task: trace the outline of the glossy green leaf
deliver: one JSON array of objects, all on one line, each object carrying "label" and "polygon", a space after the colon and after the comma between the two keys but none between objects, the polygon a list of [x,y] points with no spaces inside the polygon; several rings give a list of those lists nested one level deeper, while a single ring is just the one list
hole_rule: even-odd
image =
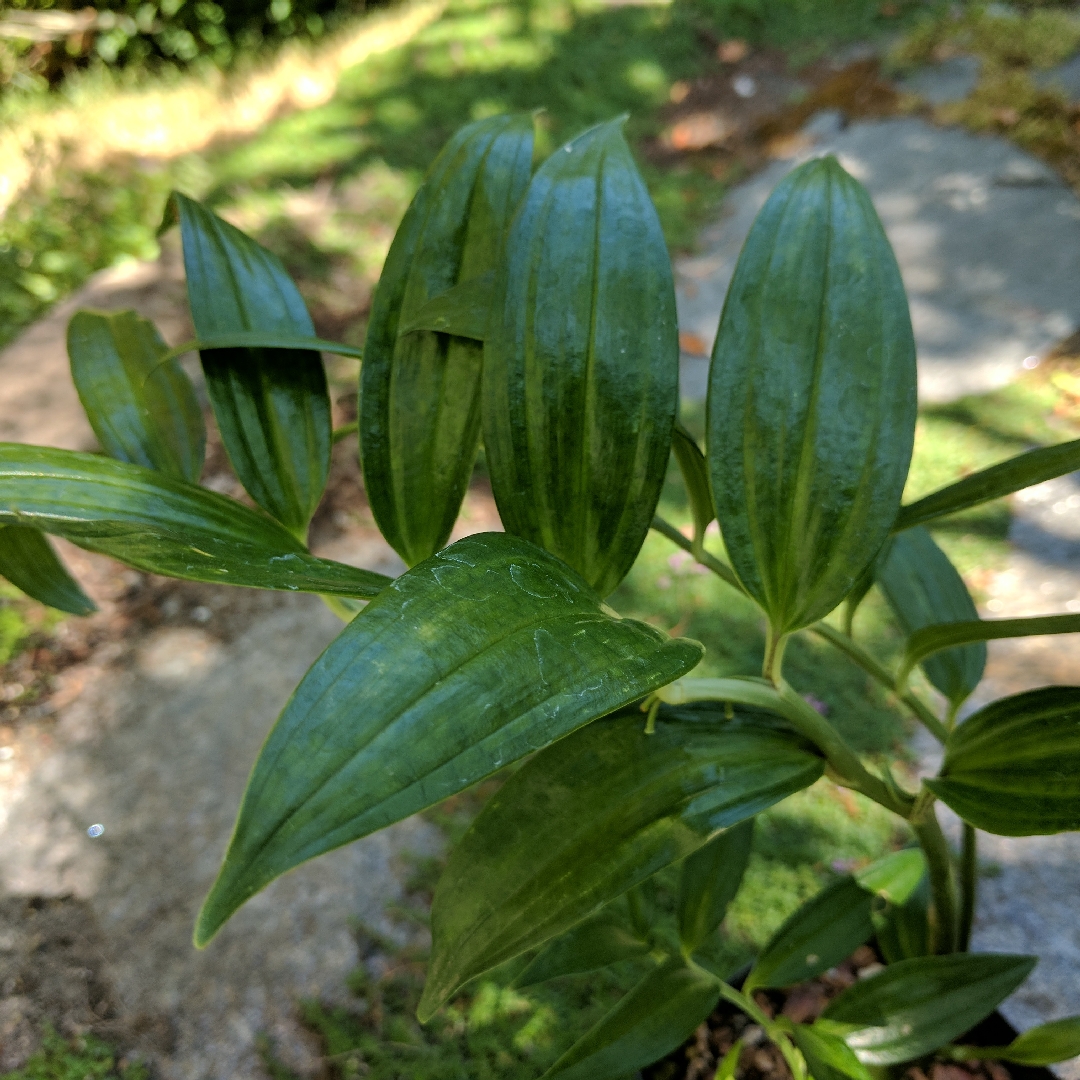
[{"label": "glossy green leaf", "polygon": [[897,686],[903,686],[915,665],[942,650],[975,642],[1032,636],[1080,633],[1080,615],[1056,615],[1043,617],[966,621],[927,626],[913,633],[908,641],[897,679]]},{"label": "glossy green leaf", "polygon": [[43,604],[74,615],[85,616],[97,610],[96,606],[71,576],[52,548],[45,536],[38,529],[17,525],[0,526],[0,574],[27,595]]},{"label": "glossy green leaf", "polygon": [[876,938],[880,949],[887,963],[891,964],[907,959],[929,955],[929,917],[930,895],[929,876],[924,876],[906,901],[901,904],[888,904],[882,909],[875,908],[872,913]]},{"label": "glossy green leaf", "polygon": [[1040,835],[1080,829],[1080,687],[1061,686],[1042,688],[996,701],[974,714],[952,732],[946,745],[945,758],[939,777],[925,781],[929,788],[964,819],[978,828],[1004,836]]},{"label": "glossy green leaf", "polygon": [[[907,636],[932,625],[979,620],[978,612],[963,580],[950,561],[925,528],[915,527],[893,538],[888,557],[877,573],[877,582]],[[987,654],[985,643],[976,642],[930,655],[923,660],[922,667],[929,681],[956,707],[972,693],[982,678]]]},{"label": "glossy green leaf", "polygon": [[753,835],[754,819],[750,819],[724,832],[686,858],[681,867],[677,908],[680,940],[685,951],[689,954],[702,945],[721,923],[741,884],[749,859]]},{"label": "glossy green leaf", "polygon": [[828,1004],[818,1023],[828,1033],[841,1035],[863,1063],[871,1065],[894,1065],[929,1053],[977,1024],[1026,979],[1036,964],[1036,958],[1001,954],[953,954],[906,960],[887,966],[884,970],[853,985]]},{"label": "glossy green leaf", "polygon": [[677,422],[674,429],[672,449],[684,481],[693,517],[695,547],[703,543],[706,529],[715,518],[710,487],[707,462],[696,441],[681,423]]},{"label": "glossy green leaf", "polygon": [[680,959],[672,959],[644,977],[617,1005],[558,1060],[544,1075],[543,1080],[621,1080],[640,1068],[656,1061],[680,1045],[711,1012],[720,998],[719,981],[714,976]]},{"label": "glossy green leaf", "polygon": [[492,291],[487,276],[495,267],[508,223],[529,182],[533,141],[530,116],[497,116],[470,124],[458,131],[437,157],[398,229],[373,301],[361,378],[360,445],[366,492],[379,529],[407,563],[414,564],[441,548],[450,534],[472,472],[480,439],[483,346],[456,327],[417,328],[447,318],[457,298],[470,302],[475,331],[482,331]]},{"label": "glossy green leaf", "polygon": [[1035,449],[964,478],[911,504],[902,507],[894,525],[894,531],[899,532],[953,513],[979,505],[1076,470],[1080,468],[1080,439],[1056,445]]},{"label": "glossy green leaf", "polygon": [[715,507],[732,564],[750,595],[764,608],[777,633],[790,632],[822,618],[843,600],[879,551],[896,517],[912,451],[916,413],[915,352],[905,293],[893,253],[866,191],[830,157],[807,162],[782,180],[757,217],[741,253],[727,296],[713,353],[708,396],[708,453]]},{"label": "glossy green leaf", "polygon": [[463,337],[482,342],[485,337],[490,312],[495,273],[491,270],[454,286],[424,303],[408,322],[400,326],[399,336],[422,330],[426,330]]},{"label": "glossy green leaf", "polygon": [[[325,373],[319,352],[311,350],[247,347],[202,350],[201,356],[206,382],[222,441],[236,474],[254,500],[291,531],[302,536],[322,494],[328,474],[331,444],[330,406]],[[199,338],[238,332],[278,332],[314,338],[314,328],[302,298],[277,257],[196,202],[174,192],[170,203],[179,219],[192,320]]]},{"label": "glossy green leaf", "polygon": [[871,937],[874,928],[871,919],[872,896],[848,875],[831,883],[793,913],[780,928],[759,955],[743,987],[744,994],[758,988],[788,986],[807,980],[834,966]]},{"label": "glossy green leaf", "polygon": [[493,796],[454,851],[435,893],[432,913],[433,955],[419,1012],[422,1021],[469,979],[565,931],[611,899],[697,849],[718,834],[818,779],[824,765],[803,740],[761,715],[724,722],[722,712],[686,711],[659,718],[654,735],[644,734],[644,716],[636,710],[589,725],[534,757]]},{"label": "glossy green leaf", "polygon": [[623,960],[647,956],[651,947],[647,936],[642,935],[627,910],[626,897],[622,896],[606,905],[598,914],[584,921],[548,943],[514,980],[514,987],[521,988],[537,984],[562,976],[589,972]]},{"label": "glossy green leaf", "polygon": [[266,516],[224,496],[139,466],[96,455],[11,443],[0,443],[0,524],[29,525],[148,572],[196,581],[367,598],[378,594],[391,581],[383,575],[312,556],[285,528]]},{"label": "glossy green leaf", "polygon": [[905,904],[922,881],[927,871],[926,859],[920,848],[907,848],[882,857],[856,873],[854,878],[862,888],[885,899],[891,903],[901,905]]},{"label": "glossy green leaf", "polygon": [[[596,718],[639,698],[692,668],[703,652],[697,642],[671,638],[641,623],[617,617],[562,563],[519,538],[493,533],[470,536],[402,575],[350,623],[307,673],[267,739],[253,770],[225,862],[199,916],[195,941],[204,945],[237,908],[271,880],[300,863],[422,810]],[[559,931],[590,913],[583,909]]]},{"label": "glossy green leaf", "polygon": [[1039,1025],[1023,1033],[1006,1046],[993,1047],[960,1046],[950,1047],[950,1057],[959,1060],[1001,1060],[1029,1066],[1045,1066],[1061,1062],[1080,1055],[1080,1017],[1069,1017]]},{"label": "glossy green leaf", "polygon": [[678,400],[678,341],[672,271],[659,220],[616,120],[588,130],[551,155],[535,174],[508,235],[504,268],[498,278],[491,329],[484,348],[484,444],[494,495],[506,529],[541,545],[575,567],[602,596],[611,592],[631,567],[649,529],[666,472]]},{"label": "glossy green leaf", "polygon": [[190,379],[176,360],[164,360],[167,348],[153,324],[132,311],[101,313],[82,310],[75,314],[68,325],[67,342],[72,377],[86,414],[103,450],[115,458],[156,469],[178,479],[197,483],[202,472],[206,437],[204,422]]},{"label": "glossy green leaf", "polygon": [[790,1030],[796,1045],[803,1055],[813,1080],[872,1080],[869,1071],[843,1039],[822,1029],[802,1024],[794,1024]]}]

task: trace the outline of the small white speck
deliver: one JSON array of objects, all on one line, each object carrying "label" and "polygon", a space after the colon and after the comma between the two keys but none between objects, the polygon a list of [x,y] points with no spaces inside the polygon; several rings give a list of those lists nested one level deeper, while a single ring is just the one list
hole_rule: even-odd
[{"label": "small white speck", "polygon": [[732,81],[732,88],[738,96],[745,99],[752,97],[757,93],[757,84],[755,79],[748,75],[743,74],[735,77]]},{"label": "small white speck", "polygon": [[811,967],[819,961],[819,955],[811,953],[806,956],[806,964]]},{"label": "small white speck", "polygon": [[1033,370],[1039,365],[1040,361],[1038,357],[1034,355],[1032,355],[1025,358],[1022,363],[1023,368],[1027,370]]},{"label": "small white speck", "polygon": [[14,749],[10,746],[0,747],[0,761],[9,761],[14,755]]},{"label": "small white speck", "polygon": [[212,617],[212,612],[210,608],[204,605],[199,605],[192,610],[191,614],[191,618],[198,623],[207,623]]},{"label": "small white speck", "polygon": [[87,830],[87,835],[91,838],[96,838],[100,836],[104,833],[104,826],[98,823],[90,826]]}]

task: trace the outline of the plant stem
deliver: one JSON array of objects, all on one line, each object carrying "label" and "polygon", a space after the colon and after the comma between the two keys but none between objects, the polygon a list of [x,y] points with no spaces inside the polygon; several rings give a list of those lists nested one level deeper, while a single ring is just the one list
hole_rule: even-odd
[{"label": "plant stem", "polygon": [[920,797],[911,822],[927,861],[931,891],[931,908],[929,920],[929,950],[932,956],[954,952],[957,946],[956,882],[953,860],[936,814],[933,797],[924,792]]},{"label": "plant stem", "polygon": [[332,442],[336,444],[338,442],[349,435],[358,431],[359,420],[342,425],[332,431]]},{"label": "plant stem", "polygon": [[957,950],[966,952],[969,948],[974,916],[977,887],[977,836],[974,827],[964,821],[962,836],[962,846],[960,864],[960,906],[957,939]]},{"label": "plant stem", "polygon": [[778,686],[783,682],[782,671],[783,658],[786,645],[789,635],[777,633],[771,623],[767,627],[766,645],[762,673],[763,677],[770,680],[774,685]]},{"label": "plant stem", "polygon": [[[848,636],[823,621],[812,625],[809,629],[844,653],[874,679],[891,692],[895,693],[895,682],[892,674],[869,653]],[[950,731],[910,689],[898,695],[899,699],[927,729],[943,744],[947,739]]]},{"label": "plant stem", "polygon": [[703,565],[714,573],[729,585],[745,595],[745,591],[732,569],[704,550],[696,551],[693,542],[684,536],[679,530],[657,514],[652,521],[651,528],[665,536],[678,546],[692,555]]},{"label": "plant stem", "polygon": [[725,982],[720,983],[720,992],[722,997],[745,1013],[760,1026],[768,1037],[781,1052],[790,1069],[795,1080],[800,1080],[806,1076],[805,1064],[801,1056],[788,1038],[783,1026],[771,1020],[757,1005],[749,995],[744,994]]}]

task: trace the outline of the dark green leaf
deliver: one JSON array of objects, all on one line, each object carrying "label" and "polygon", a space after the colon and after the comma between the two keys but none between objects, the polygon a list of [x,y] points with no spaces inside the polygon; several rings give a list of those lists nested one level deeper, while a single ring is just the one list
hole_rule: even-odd
[{"label": "dark green leaf", "polygon": [[822,1029],[801,1024],[794,1024],[791,1032],[797,1046],[803,1055],[813,1080],[872,1080],[869,1071],[843,1039]]},{"label": "dark green leaf", "polygon": [[697,949],[722,922],[728,906],[738,891],[749,860],[754,823],[752,818],[724,832],[686,858],[681,868],[677,911],[681,944],[688,954]]},{"label": "dark green leaf", "polygon": [[411,319],[399,329],[399,337],[420,330],[429,330],[482,342],[485,337],[495,276],[493,269],[457,285],[427,301]]},{"label": "dark green leaf", "polygon": [[325,352],[360,359],[363,354],[362,348],[319,338],[308,334],[300,334],[283,331],[253,329],[212,334],[184,344],[169,351],[170,358],[182,355],[188,352],[251,347]]},{"label": "dark green leaf", "polygon": [[898,532],[1015,492],[1076,470],[1080,468],[1080,439],[1073,441],[1032,450],[970,476],[902,508],[892,530]]},{"label": "dark green leaf", "polygon": [[708,973],[680,959],[672,959],[650,973],[545,1073],[542,1080],[621,1080],[638,1069],[654,1062],[681,1044],[710,1013],[719,999],[719,981]]},{"label": "dark green leaf", "polygon": [[650,942],[638,932],[627,909],[626,897],[618,897],[599,912],[548,943],[514,981],[514,986],[520,988],[544,982],[553,978],[592,971],[626,959],[647,956],[650,950]]},{"label": "dark green leaf", "polygon": [[826,1032],[842,1035],[863,1063],[873,1065],[892,1065],[929,1053],[977,1024],[1026,979],[1035,965],[1037,958],[999,954],[953,954],[906,960],[887,966],[884,970],[851,986],[831,1002],[818,1022]]},{"label": "dark green leaf", "polygon": [[611,592],[632,566],[651,523],[665,475],[678,400],[678,343],[672,270],[658,218],[616,120],[590,129],[550,156],[535,174],[510,231],[494,300],[492,326],[484,348],[484,445],[495,498],[506,528],[552,551],[578,570],[602,596]]},{"label": "dark green leaf", "polygon": [[845,599],[844,628],[846,634],[850,637],[855,614],[868,593],[875,583],[878,571],[887,559],[891,548],[891,537],[885,541],[875,558],[863,572],[855,583]]},{"label": "dark green leaf", "polygon": [[929,788],[966,821],[986,831],[1006,836],[1040,835],[1080,829],[1080,687],[1061,686],[1038,689],[993,702],[966,720],[950,734],[940,777],[925,781]]},{"label": "dark green leaf", "polygon": [[996,641],[1002,638],[1037,637],[1041,634],[1080,634],[1080,615],[1044,615],[1031,619],[973,619],[969,622],[944,623],[937,626],[927,626],[910,636],[896,680],[898,686],[904,686],[913,667],[935,653],[959,645],[967,645],[974,641]]},{"label": "dark green leaf", "polygon": [[862,888],[895,904],[904,905],[926,875],[927,867],[925,856],[920,848],[908,848],[885,856],[856,873],[854,878]]},{"label": "dark green leaf", "polygon": [[[669,637],[641,623],[616,617],[566,565],[526,542],[505,534],[479,534],[461,541],[408,572],[361,612],[309,670],[270,734],[253,771],[225,862],[199,917],[195,941],[204,945],[235,910],[265,884],[298,864],[401,819],[447,797],[594,719],[637,699],[693,668],[703,651],[697,643]],[[585,908],[557,931],[590,914]]]},{"label": "dark green leaf", "polygon": [[[915,527],[893,538],[889,555],[877,575],[877,581],[907,636],[932,625],[979,620],[978,612],[963,580],[950,561],[925,528]],[[981,641],[939,652],[924,659],[922,666],[929,681],[956,707],[972,693],[982,678],[987,654],[985,643]]]},{"label": "dark green leaf", "polygon": [[1080,1054],[1080,1017],[1069,1017],[1037,1026],[1023,1033],[1007,1046],[997,1047],[958,1046],[949,1048],[951,1057],[960,1060],[978,1060],[983,1059],[1002,1060],[1029,1066],[1045,1066],[1067,1060]]},{"label": "dark green leaf", "polygon": [[777,633],[793,631],[825,616],[847,595],[878,552],[896,517],[912,451],[916,413],[915,352],[905,292],[893,254],[867,193],[831,157],[806,163],[782,180],[758,216],[741,253],[727,297],[713,353],[708,400],[708,451],[714,502],[732,564],[750,594],[762,605]]},{"label": "dark green leaf", "polygon": [[872,914],[878,944],[887,962],[891,964],[906,959],[928,955],[930,951],[928,938],[930,894],[929,879],[928,874],[922,878],[910,897],[902,904],[888,904],[882,909],[875,908]]},{"label": "dark green leaf", "polygon": [[850,877],[846,876],[831,883],[793,913],[779,929],[758,957],[743,987],[745,994],[757,988],[789,986],[806,980],[834,966],[871,937],[874,928],[871,919],[871,895]]},{"label": "dark green leaf", "polygon": [[[325,374],[319,352],[309,350],[248,347],[204,350],[201,355],[209,393],[225,448],[236,474],[254,500],[295,534],[302,536],[322,494],[328,473],[331,443],[330,407]],[[189,303],[198,338],[241,332],[278,332],[301,337],[314,337],[314,328],[302,298],[277,257],[199,204],[175,192],[170,198],[180,221]]]},{"label": "dark green leaf", "polygon": [[84,548],[106,554],[141,570],[189,580],[354,597],[375,597],[390,581],[383,575],[311,556],[287,530],[266,516],[221,495],[139,466],[96,455],[10,443],[0,443],[0,523],[31,526],[66,538]]},{"label": "dark green leaf", "polygon": [[74,615],[85,616],[97,610],[96,606],[70,575],[42,533],[36,529],[17,525],[0,526],[0,574],[27,595],[43,604]]},{"label": "dark green leaf", "polygon": [[418,329],[418,325],[447,318],[455,299],[465,298],[481,333],[487,313],[475,309],[491,304],[491,288],[485,276],[494,269],[509,221],[529,181],[533,141],[531,116],[498,116],[467,125],[455,134],[437,158],[402,221],[389,254],[373,302],[361,375],[360,444],[366,491],[381,532],[409,565],[438,551],[450,534],[475,462],[480,437],[483,348],[480,342],[434,330],[462,331],[461,326]]},{"label": "dark green leaf", "polygon": [[697,548],[703,543],[706,529],[715,518],[710,487],[707,462],[696,441],[681,423],[677,422],[674,429],[672,449],[684,480],[694,520],[694,543]]},{"label": "dark green leaf", "polygon": [[168,349],[152,323],[131,311],[112,313],[78,311],[68,325],[67,341],[72,377],[87,416],[102,448],[113,457],[161,471],[180,480],[197,483],[202,472],[206,435],[202,414],[189,378],[176,360],[163,360]]},{"label": "dark green leaf", "polygon": [[533,758],[491,799],[454,851],[436,891],[432,912],[433,956],[418,1015],[425,1021],[456,989],[477,975],[565,931],[607,902],[697,849],[717,834],[815,781],[824,767],[805,742],[760,714],[724,722],[722,712],[687,712],[687,719],[660,718],[653,735],[644,734],[644,717],[638,710],[588,725]]}]

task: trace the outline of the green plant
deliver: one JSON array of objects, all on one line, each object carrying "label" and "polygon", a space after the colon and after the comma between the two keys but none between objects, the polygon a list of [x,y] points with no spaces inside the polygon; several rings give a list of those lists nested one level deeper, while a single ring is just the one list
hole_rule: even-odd
[{"label": "green plant", "polygon": [[[548,1070],[549,1077],[619,1077],[668,1053],[725,997],[761,1025],[798,1077],[832,1080],[938,1053],[1048,1062],[1080,1051],[1080,1018],[1028,1033],[1009,1048],[954,1045],[1029,974],[1035,958],[968,953],[976,880],[975,828],[1023,836],[1080,829],[1080,687],[1051,687],[994,702],[960,722],[960,710],[982,677],[987,639],[1080,631],[1080,615],[984,621],[927,524],[1080,467],[1080,440],[1029,451],[901,506],[915,435],[916,371],[907,303],[893,255],[866,192],[831,158],[808,162],[782,181],[761,212],[742,251],[713,349],[705,452],[677,420],[678,354],[672,274],[656,214],[616,121],[593,127],[536,165],[531,118],[499,115],[461,128],[438,157],[401,223],[379,282],[363,353],[359,438],[367,498],[381,531],[412,568],[395,580],[310,555],[304,540],[327,475],[332,432],[320,349],[355,356],[360,350],[317,339],[298,292],[271,254],[192,200],[174,194],[167,219],[181,228],[196,341],[169,352],[148,323],[131,314],[78,313],[68,334],[73,377],[106,457],[8,443],[0,449],[0,518],[42,549],[37,580],[17,564],[28,592],[67,610],[88,604],[35,530],[56,534],[145,570],[188,579],[319,593],[349,624],[302,679],[257,759],[224,864],[196,922],[195,943],[204,947],[249,896],[296,865],[429,806],[526,757],[457,843],[433,896],[433,951],[417,1015],[426,1022],[476,977],[516,961],[518,985],[637,957],[650,964],[643,981]],[[737,991],[713,951],[717,929],[743,878],[754,816],[824,776],[886,808],[918,841],[819,892],[778,929]],[[768,632],[762,674],[692,678],[702,646],[620,616],[603,601],[629,570],[652,527],[762,611]],[[808,633],[847,656],[945,745],[942,771],[913,790],[885,762],[871,768],[784,675],[787,643]],[[887,965],[838,996],[812,1026],[767,1016],[753,991],[798,983],[829,968],[873,936]],[[198,348],[220,436],[256,510],[199,487],[204,424],[176,355]],[[445,547],[480,441],[506,533],[480,534]],[[852,635],[859,604],[876,582],[906,635],[900,667],[891,671]],[[695,524],[690,538],[653,514],[672,452],[683,472]],[[676,920],[662,919],[650,902],[650,880],[680,864]],[[962,852],[950,851],[935,812],[939,800],[965,819]],[[946,702],[940,717],[908,684],[918,667]],[[715,517],[726,554],[705,546]]]},{"label": "green plant", "polygon": [[143,1064],[118,1061],[114,1050],[101,1040],[89,1035],[66,1039],[57,1034],[54,1029],[46,1025],[41,1046],[20,1070],[3,1074],[0,1080],[117,1080],[149,1080],[149,1072]]}]

